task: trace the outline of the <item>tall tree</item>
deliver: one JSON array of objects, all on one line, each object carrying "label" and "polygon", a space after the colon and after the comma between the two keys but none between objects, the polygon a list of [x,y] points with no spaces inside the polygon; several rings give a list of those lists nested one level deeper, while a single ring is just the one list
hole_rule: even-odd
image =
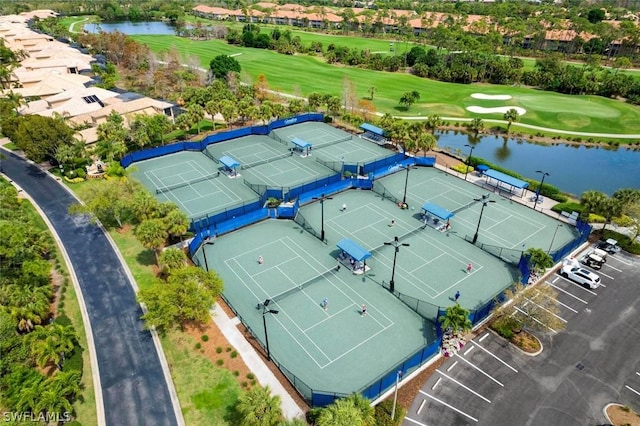
[{"label": "tall tree", "polygon": [[145,248],[153,250],[155,255],[156,263],[158,263],[158,255],[159,251],[165,243],[168,235],[166,228],[166,224],[160,219],[148,219],[138,225],[135,230],[135,235]]},{"label": "tall tree", "polygon": [[59,146],[66,145],[73,145],[74,140],[73,136],[74,132],[62,119],[58,118],[46,117],[38,115],[27,115],[18,117],[18,123],[14,142],[18,147],[24,151],[27,157],[37,162],[53,158]]},{"label": "tall tree", "polygon": [[406,92],[401,96],[400,100],[400,104],[405,105],[405,109],[407,110],[415,103],[420,99],[420,95],[418,91],[414,90],[412,90],[414,91]]},{"label": "tall tree", "polygon": [[517,110],[512,108],[508,110],[508,111],[504,113],[503,118],[508,122],[507,129],[507,133],[509,133],[513,122],[517,122],[519,117]]},{"label": "tall tree", "polygon": [[241,73],[241,67],[238,61],[234,58],[230,56],[226,55],[218,55],[210,61],[210,71],[213,77],[219,79],[227,79],[230,72]]},{"label": "tall tree", "polygon": [[532,248],[527,249],[525,253],[529,256],[529,264],[536,273],[544,272],[547,268],[551,268],[554,264],[554,261],[548,253],[541,249],[532,247]]}]

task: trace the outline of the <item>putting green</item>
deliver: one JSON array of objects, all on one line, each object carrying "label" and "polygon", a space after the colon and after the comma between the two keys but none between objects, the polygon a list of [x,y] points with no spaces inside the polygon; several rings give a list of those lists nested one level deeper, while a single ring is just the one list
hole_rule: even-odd
[{"label": "putting green", "polygon": [[605,105],[601,102],[594,102],[590,97],[578,96],[555,95],[548,92],[538,94],[519,95],[513,98],[520,103],[526,108],[559,113],[574,113],[580,110],[580,114],[598,118],[615,118],[621,115],[620,111],[615,108]]}]

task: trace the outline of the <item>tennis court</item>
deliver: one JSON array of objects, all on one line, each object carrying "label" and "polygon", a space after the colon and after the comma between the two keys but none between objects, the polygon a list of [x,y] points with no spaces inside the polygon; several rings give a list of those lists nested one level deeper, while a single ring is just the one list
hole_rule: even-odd
[{"label": "tennis court", "polygon": [[348,141],[352,139],[353,135],[347,132],[335,128],[325,123],[315,122],[304,123],[293,125],[278,129],[272,131],[270,136],[284,144],[290,146],[290,141],[294,138],[298,138],[313,144],[313,150],[329,145]]},{"label": "tennis court", "polygon": [[191,218],[200,218],[212,212],[247,202],[256,200],[260,198],[239,179],[230,179],[223,175],[218,175],[218,165],[198,152],[181,152],[175,154],[137,162],[131,172],[132,176],[138,180],[161,200],[173,202]]},{"label": "tennis court", "polygon": [[297,155],[289,156],[288,157],[248,168],[241,171],[243,177],[252,183],[257,183],[273,187],[287,187],[299,185],[335,173],[331,170],[317,162],[313,157],[309,157],[303,158]]},{"label": "tennis court", "polygon": [[291,152],[282,144],[266,136],[258,136],[252,135],[210,145],[205,149],[206,155],[213,158],[218,159],[224,156],[228,156],[240,162],[242,168],[249,168],[263,163],[290,156]]},{"label": "tennis court", "polygon": [[[268,308],[277,310],[278,314],[265,314],[271,355],[289,371],[315,390],[349,393],[359,390],[428,343],[435,341],[436,337],[432,323],[423,319],[381,287],[354,274],[345,268],[336,271],[336,258],[338,251],[334,245],[325,245],[292,221],[266,221],[216,239],[213,245],[205,245],[208,265],[220,273],[225,281],[224,296],[264,344],[263,311],[260,303],[267,299],[273,299]],[[195,258],[203,265],[201,248]],[[364,303],[367,307],[366,315],[361,315],[361,308]],[[265,259],[263,265],[257,262],[259,255]],[[323,299],[328,299],[327,310],[322,305]]]},{"label": "tennis court", "polygon": [[[482,213],[481,225],[478,234],[478,243],[508,248],[519,251],[525,250],[532,247],[552,251],[563,246],[578,236],[577,230],[571,226],[558,226],[563,224],[556,220],[478,186],[471,184],[437,169],[421,167],[410,171],[407,189],[407,200],[410,206],[415,206],[417,210],[426,202],[432,202],[456,214],[451,221],[453,233],[463,238],[467,236],[471,237],[475,234],[483,203],[474,201],[489,193],[489,200],[496,201],[487,204]],[[397,173],[377,181],[402,199],[406,173]]]},{"label": "tennis court", "polygon": [[[453,296],[457,290],[462,294],[459,303],[469,309],[476,309],[506,288],[518,278],[516,269],[497,258],[465,241],[451,232],[443,233],[429,227],[424,227],[419,209],[400,210],[393,202],[381,198],[372,192],[351,190],[334,196],[332,200],[325,202],[324,214],[325,222],[325,235],[331,247],[342,237],[350,238],[372,253],[372,257],[366,261],[371,270],[364,275],[366,280],[380,286],[387,286],[391,278],[395,247],[383,244],[398,236],[401,243],[409,243],[410,247],[401,247],[397,257],[394,279],[396,291],[432,304],[434,318],[438,306],[445,307],[453,304]],[[306,220],[319,228],[322,212],[317,202],[300,209]],[[473,272],[468,274],[466,270],[468,263],[473,263]],[[346,211],[341,211],[343,203],[347,205]]]},{"label": "tennis court", "polygon": [[348,164],[366,163],[389,156],[391,153],[389,150],[356,137],[357,138],[340,143],[312,149],[312,154],[326,161],[341,161]]}]

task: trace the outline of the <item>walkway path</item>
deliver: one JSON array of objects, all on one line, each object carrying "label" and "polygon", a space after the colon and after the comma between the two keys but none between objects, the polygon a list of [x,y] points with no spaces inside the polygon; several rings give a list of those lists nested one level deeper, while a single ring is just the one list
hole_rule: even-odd
[{"label": "walkway path", "polygon": [[216,324],[232,346],[236,349],[247,366],[256,377],[262,386],[269,386],[273,395],[278,395],[281,400],[283,412],[286,418],[290,419],[297,418],[304,418],[304,413],[291,396],[281,384],[262,359],[236,327],[241,323],[237,317],[229,318],[223,309],[217,303],[214,310],[213,319]]},{"label": "walkway path", "polygon": [[88,17],[86,17],[82,19],[74,22],[69,25],[69,32],[75,34],[82,33],[82,31],[75,31],[75,26],[78,24],[80,24],[89,20],[90,18]]},{"label": "walkway path", "polygon": [[54,235],[66,254],[72,278],[76,287],[86,329],[96,396],[97,421],[99,425],[164,425],[169,426],[184,425],[181,410],[165,358],[157,336],[144,329],[144,325],[140,317],[142,313],[135,296],[135,282],[113,242],[101,226],[91,223],[87,216],[70,216],[67,208],[78,201],[67,189],[41,168],[9,151],[3,150],[2,168],[5,174],[30,197],[43,213],[50,224]]}]

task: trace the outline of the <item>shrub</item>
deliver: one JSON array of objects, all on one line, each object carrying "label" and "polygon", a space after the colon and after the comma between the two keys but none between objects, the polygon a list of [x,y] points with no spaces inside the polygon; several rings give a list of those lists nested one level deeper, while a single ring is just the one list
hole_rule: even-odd
[{"label": "shrub", "polygon": [[252,373],[248,373],[246,377],[247,377],[247,379],[251,380],[255,379],[255,375]]},{"label": "shrub", "polygon": [[234,370],[232,374],[236,377],[239,377],[240,372],[238,370]]},{"label": "shrub", "polygon": [[63,326],[67,326],[72,324],[70,319],[65,315],[59,315],[59,316],[55,318],[54,322]]},{"label": "shrub", "polygon": [[209,336],[205,334],[206,335],[202,335],[201,338],[201,339],[203,342],[207,342],[209,340]]},{"label": "shrub", "polygon": [[242,388],[243,387],[244,388],[248,387],[248,382],[244,381],[241,383]]},{"label": "shrub", "polygon": [[233,349],[231,347],[227,347],[225,350],[227,352],[229,352]]},{"label": "shrub", "polygon": [[509,316],[504,316],[496,318],[489,326],[501,336],[509,340],[514,336],[514,330],[519,330],[521,327],[520,323],[514,318]]},{"label": "shrub", "polygon": [[606,221],[606,219],[602,216],[592,213],[590,213],[588,219],[587,219],[589,223],[605,223]]},{"label": "shrub", "polygon": [[217,361],[216,359],[216,363],[218,366],[222,366],[224,363],[224,361],[222,359],[218,359]]},{"label": "shrub", "polygon": [[216,349],[216,353],[220,354],[221,353],[223,352],[223,348],[221,347],[217,347]]},{"label": "shrub", "polygon": [[63,367],[65,371],[73,370],[71,371],[77,371],[82,375],[83,365],[83,360],[82,358],[83,348],[77,343],[70,355],[65,359]]},{"label": "shrub", "polygon": [[235,350],[231,352],[230,357],[232,358],[236,358],[238,354],[237,351],[236,352]]},{"label": "shrub", "polygon": [[562,203],[556,204],[556,205],[552,207],[552,211],[559,213],[563,211],[570,213],[574,211],[575,211],[581,214],[584,210],[584,206],[579,203],[573,202],[564,202]]},{"label": "shrub", "polygon": [[84,179],[86,178],[86,172],[84,168],[77,168],[79,169],[75,169],[75,171],[76,177]]},{"label": "shrub", "polygon": [[374,423],[378,426],[397,426],[401,425],[404,419],[407,410],[403,407],[396,404],[395,420],[391,420],[391,415],[393,408],[393,400],[385,400],[378,404],[375,408],[375,416],[376,422]]},{"label": "shrub", "polygon": [[195,344],[195,349],[197,350],[201,349],[202,346],[200,342],[199,342]]}]

